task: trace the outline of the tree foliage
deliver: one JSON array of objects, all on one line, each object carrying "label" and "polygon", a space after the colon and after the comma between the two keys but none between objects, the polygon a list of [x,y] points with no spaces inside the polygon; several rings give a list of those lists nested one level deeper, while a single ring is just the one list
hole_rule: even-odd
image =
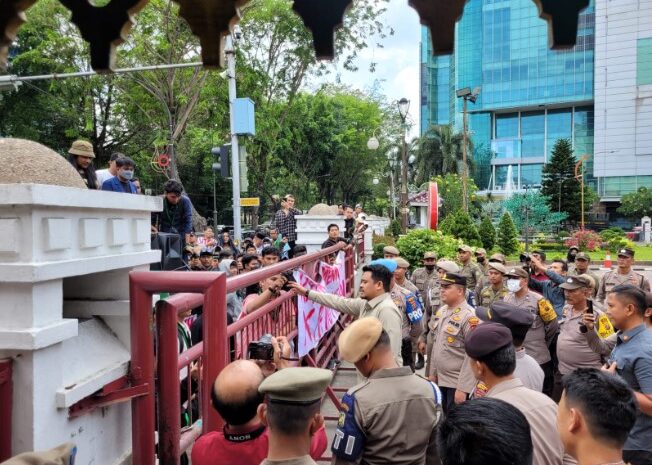
[{"label": "tree foliage", "polygon": [[444,234],[440,231],[435,231],[428,229],[419,229],[410,231],[396,242],[397,247],[401,253],[401,257],[405,258],[413,267],[419,266],[422,262],[424,253],[428,251],[434,251],[438,258],[446,258],[455,259],[458,248],[463,243],[458,239]]},{"label": "tree foliage", "polygon": [[461,239],[465,244],[477,247],[482,245],[481,239],[477,229],[470,216],[462,209],[460,209],[445,218],[440,226],[442,233]]},{"label": "tree foliage", "polygon": [[519,245],[518,238],[518,233],[509,213],[505,212],[501,218],[497,230],[497,245],[501,253],[508,255],[515,253],[518,249]]},{"label": "tree foliage", "polygon": [[536,233],[545,233],[550,232],[560,225],[559,224],[567,218],[566,212],[551,212],[549,205],[549,199],[540,192],[536,191],[529,191],[525,193],[514,194],[503,202],[504,209],[508,211],[517,229],[525,235],[525,225],[527,220],[529,234]]},{"label": "tree foliage", "polygon": [[491,251],[496,243],[496,231],[491,221],[488,216],[483,216],[479,227],[478,231],[482,245],[487,251]]},{"label": "tree foliage", "polygon": [[[440,217],[444,218],[450,214],[463,209],[463,187],[461,178],[453,174],[447,174],[443,176],[436,176],[431,180],[437,183],[439,196],[442,201],[439,211]],[[469,200],[470,207],[476,199],[477,186],[470,177],[467,184],[467,195]]]},{"label": "tree foliage", "polygon": [[[547,203],[551,211],[562,212],[566,212],[568,220],[575,221],[580,220],[581,204],[581,187],[579,182],[575,178],[575,168],[576,160],[573,155],[573,151],[570,139],[558,139],[553,147],[551,159],[544,166],[542,172],[542,183],[541,192],[547,199]],[[585,199],[585,208],[592,203],[592,199]]]},{"label": "tree foliage", "polygon": [[619,212],[630,218],[640,218],[644,216],[652,216],[652,189],[648,189],[647,187],[639,187],[637,191],[635,192],[623,195],[621,199],[621,205],[618,209]]},{"label": "tree foliage", "polygon": [[[450,174],[463,175],[464,171],[463,156],[463,134],[455,132],[452,126],[432,125],[417,141],[414,183],[420,185],[429,180],[434,176],[444,176]],[[473,147],[469,138],[468,144],[467,161],[469,176],[473,174]]]}]

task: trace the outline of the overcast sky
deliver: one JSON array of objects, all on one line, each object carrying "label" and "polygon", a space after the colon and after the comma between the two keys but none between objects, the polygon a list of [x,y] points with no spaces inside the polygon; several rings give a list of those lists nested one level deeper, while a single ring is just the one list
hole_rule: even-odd
[{"label": "overcast sky", "polygon": [[[351,72],[344,70],[341,66],[337,67],[337,71],[329,76],[326,80],[332,82],[338,74],[341,83],[363,90],[369,90],[377,80],[382,93],[386,96],[388,101],[397,100],[404,97],[410,100],[410,116],[413,121],[411,135],[418,135],[419,129],[419,56],[420,32],[421,28],[418,16],[415,10],[408,6],[406,0],[391,0],[386,11],[380,19],[385,24],[392,27],[396,33],[382,40],[384,48],[380,48],[373,46],[361,51],[356,62],[359,71]],[[369,67],[372,62],[377,63],[375,72],[370,72]],[[378,41],[370,41],[374,44]]]}]

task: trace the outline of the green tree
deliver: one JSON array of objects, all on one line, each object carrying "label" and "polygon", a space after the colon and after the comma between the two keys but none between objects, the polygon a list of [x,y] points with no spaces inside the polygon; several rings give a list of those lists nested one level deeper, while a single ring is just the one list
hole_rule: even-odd
[{"label": "green tree", "polygon": [[525,230],[526,218],[530,237],[534,233],[538,233],[542,232],[546,233],[555,230],[567,217],[566,212],[551,212],[549,204],[548,198],[537,191],[530,190],[526,193],[512,195],[509,199],[503,201],[503,208],[509,212],[517,230],[521,231],[525,236]]},{"label": "green tree", "polygon": [[[558,139],[555,144],[552,151],[552,155],[548,162],[544,165],[542,173],[542,182],[541,193],[546,197],[550,211],[565,212],[569,220],[574,221],[580,220],[581,205],[581,192],[580,183],[574,178],[576,160],[573,155],[573,151],[570,139]],[[591,205],[585,199],[585,207]]]},{"label": "green tree", "polygon": [[630,218],[640,218],[644,216],[652,216],[652,189],[648,189],[647,187],[639,187],[637,191],[635,192],[623,195],[621,199],[621,205],[618,209],[619,212]]},{"label": "green tree", "polygon": [[401,238],[395,243],[402,256],[414,267],[422,263],[423,255],[426,251],[432,251],[436,253],[438,258],[444,258],[455,259],[458,248],[462,243],[459,239],[444,234],[440,231],[435,231],[428,229],[418,229],[407,232],[409,233]]},{"label": "green tree", "polygon": [[[436,176],[431,180],[437,183],[438,187],[438,193],[442,203],[439,209],[440,220],[451,214],[463,209],[463,187],[461,179],[458,175],[451,174],[447,174],[443,176]],[[469,205],[471,212],[475,207],[474,203],[476,198],[477,187],[470,177],[467,183],[467,193],[469,200]]]},{"label": "green tree", "polygon": [[[463,133],[456,133],[450,125],[432,125],[416,142],[416,156],[414,181],[417,186],[426,182],[434,176],[444,176],[448,174],[462,175],[464,171],[463,162]],[[469,175],[473,174],[473,158],[469,155],[466,160],[469,168]],[[469,140],[469,154],[473,152],[473,146]]]},{"label": "green tree", "polygon": [[442,232],[462,240],[465,244],[478,247],[482,244],[480,236],[476,227],[468,213],[461,209],[446,217],[440,226]]},{"label": "green tree", "polygon": [[488,216],[483,216],[479,227],[478,231],[482,245],[487,251],[491,251],[496,243],[496,231],[491,221]]},{"label": "green tree", "polygon": [[501,218],[497,230],[497,244],[501,253],[508,255],[515,253],[519,249],[518,234],[511,217],[509,213],[505,212]]}]

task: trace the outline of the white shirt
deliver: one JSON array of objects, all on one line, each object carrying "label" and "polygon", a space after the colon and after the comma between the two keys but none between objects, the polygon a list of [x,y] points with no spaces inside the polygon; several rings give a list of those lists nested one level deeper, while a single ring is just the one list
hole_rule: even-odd
[{"label": "white shirt", "polygon": [[108,169],[102,169],[96,171],[96,175],[99,183],[99,186],[101,189],[103,182],[115,176],[111,174]]},{"label": "white shirt", "polygon": [[521,380],[524,386],[535,391],[542,392],[544,379],[544,372],[534,358],[529,355],[527,355],[525,349],[522,347],[516,350],[516,366],[513,375]]}]

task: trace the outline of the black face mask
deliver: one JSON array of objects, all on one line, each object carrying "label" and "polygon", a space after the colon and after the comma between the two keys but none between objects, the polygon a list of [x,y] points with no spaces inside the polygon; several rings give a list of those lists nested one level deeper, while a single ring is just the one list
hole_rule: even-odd
[{"label": "black face mask", "polygon": [[476,257],[477,262],[480,263],[484,263],[486,259],[485,257]]},{"label": "black face mask", "polygon": [[426,264],[425,267],[428,271],[433,271],[435,269],[435,265],[433,264]]}]

